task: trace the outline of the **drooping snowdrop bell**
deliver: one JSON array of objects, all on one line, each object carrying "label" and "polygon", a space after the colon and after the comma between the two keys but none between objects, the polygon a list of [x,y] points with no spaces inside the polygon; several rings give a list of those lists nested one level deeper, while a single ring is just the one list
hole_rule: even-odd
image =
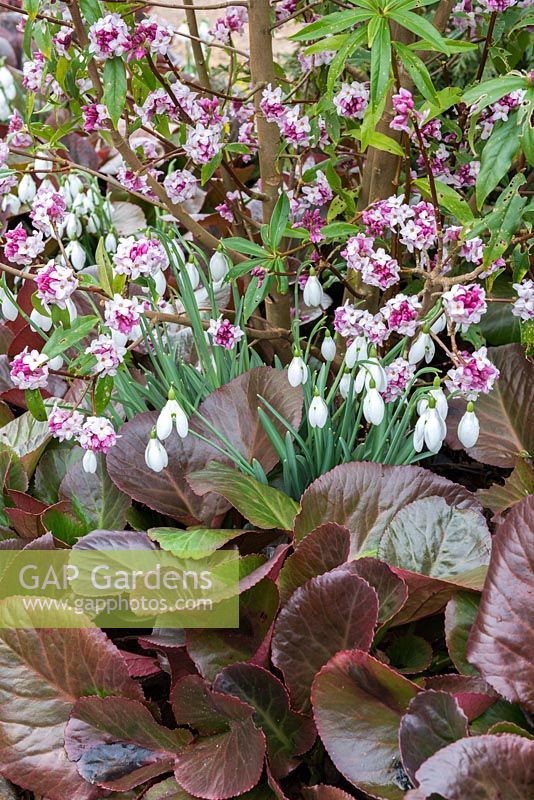
[{"label": "drooping snowdrop bell", "polygon": [[52,320],[51,316],[44,315],[41,312],[34,308],[30,314],[30,321],[40,328],[42,331],[47,332],[51,329],[52,325]]},{"label": "drooping snowdrop bell", "polygon": [[369,390],[372,380],[378,392],[384,392],[387,387],[387,376],[376,356],[376,351],[370,355],[365,363],[358,372],[355,381],[355,392],[360,393],[364,387]]},{"label": "drooping snowdrop bell", "polygon": [[339,383],[339,392],[343,399],[347,399],[350,390],[351,382],[351,375],[349,371],[345,371]]},{"label": "drooping snowdrop bell", "polygon": [[65,250],[71,264],[76,270],[81,270],[85,266],[86,260],[86,252],[78,240],[72,240],[66,245]]},{"label": "drooping snowdrop bell", "polygon": [[424,358],[427,364],[431,362],[435,354],[435,345],[429,333],[423,330],[414,341],[409,349],[408,360],[410,364],[414,365],[420,362]]},{"label": "drooping snowdrop bell", "polygon": [[367,422],[374,425],[378,425],[383,421],[385,410],[385,406],[383,398],[377,389],[374,380],[370,380],[370,385],[363,402],[363,414]]},{"label": "drooping snowdrop bell", "polygon": [[322,428],[325,426],[328,419],[328,408],[323,398],[319,394],[317,390],[315,390],[314,396],[310,405],[308,413],[308,422],[312,428]]},{"label": "drooping snowdrop bell", "polygon": [[294,356],[288,367],[288,379],[289,383],[292,387],[296,387],[300,385],[304,385],[308,379],[308,368],[301,355],[301,350],[294,350]]},{"label": "drooping snowdrop bell", "polygon": [[117,240],[113,232],[108,232],[105,237],[104,242],[105,248],[108,253],[115,253],[117,249]]},{"label": "drooping snowdrop bell", "polygon": [[366,338],[362,336],[357,336],[350,344],[346,351],[345,358],[345,365],[351,370],[357,362],[367,360],[368,356],[368,342]]},{"label": "drooping snowdrop bell", "polygon": [[12,321],[16,320],[18,316],[18,309],[16,305],[4,290],[0,288],[1,307],[1,311],[3,318],[7,320]]},{"label": "drooping snowdrop bell", "polygon": [[188,433],[188,419],[184,411],[175,398],[174,390],[171,388],[168,394],[168,400],[159,415],[156,424],[156,429],[157,437],[164,442],[171,434],[174,427],[181,438],[187,437]]},{"label": "drooping snowdrop bell", "polygon": [[311,268],[303,292],[303,300],[305,305],[309,307],[316,307],[320,306],[323,298],[323,292],[321,284],[315,273],[315,269]]},{"label": "drooping snowdrop bell", "polygon": [[330,362],[334,360],[336,353],[336,345],[334,340],[328,328],[325,333],[325,336],[321,345],[321,353],[326,362]]},{"label": "drooping snowdrop bell", "polygon": [[25,204],[31,204],[36,194],[36,185],[31,175],[26,173],[23,176],[18,186],[18,196],[21,202]]},{"label": "drooping snowdrop bell", "polygon": [[434,387],[429,391],[428,395],[419,400],[417,406],[417,412],[420,416],[428,407],[428,396],[432,396],[436,402],[436,407],[443,420],[446,420],[448,413],[448,402],[444,392],[440,385],[440,381],[437,377],[434,381]]},{"label": "drooping snowdrop bell", "polygon": [[185,263],[185,269],[187,273],[189,280],[191,284],[191,288],[195,291],[198,287],[200,282],[200,276],[198,270],[196,266],[193,262],[189,261]]},{"label": "drooping snowdrop bell", "polygon": [[226,276],[229,270],[228,261],[222,252],[216,251],[212,256],[209,263],[209,269],[213,282],[221,282]]},{"label": "drooping snowdrop bell", "polygon": [[446,425],[437,408],[435,399],[430,395],[427,409],[422,413],[417,422],[415,428],[413,441],[413,445],[416,452],[421,452],[425,443],[430,453],[436,453],[440,450],[446,435],[447,430]]},{"label": "drooping snowdrop bell", "polygon": [[160,472],[168,466],[168,455],[163,445],[157,437],[156,429],[153,429],[145,451],[145,461],[148,468],[157,473]]},{"label": "drooping snowdrop bell", "polygon": [[466,411],[459,423],[457,431],[458,438],[465,448],[470,448],[474,446],[478,440],[480,431],[480,424],[474,410],[474,405],[472,402],[468,402]]},{"label": "drooping snowdrop bell", "polygon": [[82,461],[82,465],[85,472],[92,474],[96,473],[97,467],[97,458],[95,453],[91,450],[86,450]]}]

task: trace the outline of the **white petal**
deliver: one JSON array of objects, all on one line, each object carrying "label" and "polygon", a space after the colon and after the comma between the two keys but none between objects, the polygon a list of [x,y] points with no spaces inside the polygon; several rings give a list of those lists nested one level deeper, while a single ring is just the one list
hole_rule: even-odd
[{"label": "white petal", "polygon": [[164,447],[157,438],[150,438],[145,451],[145,461],[150,470],[158,473],[168,466],[168,456]]},{"label": "white petal", "polygon": [[173,424],[172,414],[166,403],[158,417],[156,424],[156,431],[158,439],[162,441],[166,440],[171,435]]},{"label": "white petal", "polygon": [[466,411],[459,423],[457,432],[458,438],[464,447],[467,448],[473,447],[476,443],[478,439],[480,431],[480,426],[479,421],[474,411]]},{"label": "white petal", "polygon": [[83,468],[86,473],[95,473],[97,469],[97,459],[95,453],[91,450],[87,450],[84,455],[82,462]]},{"label": "white petal", "polygon": [[334,340],[332,336],[324,337],[321,347],[321,353],[323,357],[326,361],[331,361],[335,358],[336,352],[336,345]]},{"label": "white petal", "polygon": [[212,256],[209,263],[209,268],[213,281],[222,281],[225,277],[229,270],[228,263],[224,255],[220,252],[215,252]]},{"label": "white petal", "polygon": [[363,412],[365,419],[371,424],[378,425],[383,421],[385,411],[383,399],[376,388],[368,391],[364,399],[363,406]]}]

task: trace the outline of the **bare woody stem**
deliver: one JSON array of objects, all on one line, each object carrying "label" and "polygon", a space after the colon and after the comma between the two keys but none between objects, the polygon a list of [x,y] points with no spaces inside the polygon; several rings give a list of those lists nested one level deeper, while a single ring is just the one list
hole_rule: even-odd
[{"label": "bare woody stem", "polygon": [[200,83],[204,89],[210,90],[210,81],[204,56],[203,49],[200,39],[195,10],[193,5],[185,7],[186,19],[189,31],[191,35],[191,46],[194,60]]}]

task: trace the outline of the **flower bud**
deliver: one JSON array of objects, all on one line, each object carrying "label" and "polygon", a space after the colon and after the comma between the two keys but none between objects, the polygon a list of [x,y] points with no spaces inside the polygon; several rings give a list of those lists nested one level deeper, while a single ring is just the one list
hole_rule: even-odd
[{"label": "flower bud", "polygon": [[47,332],[51,329],[52,325],[52,320],[50,316],[44,315],[40,313],[36,308],[31,311],[30,318],[31,322],[38,326],[42,331]]},{"label": "flower bud", "polygon": [[374,381],[372,381],[363,402],[363,413],[367,422],[374,425],[379,425],[382,421],[384,417],[385,409],[384,401],[377,389]]},{"label": "flower bud", "polygon": [[168,466],[168,455],[164,447],[157,437],[155,429],[152,430],[149,441],[145,450],[145,462],[148,468],[157,473],[160,472]]},{"label": "flower bud", "polygon": [[109,232],[105,237],[104,242],[105,248],[108,253],[115,253],[117,249],[117,240],[113,232]]},{"label": "flower bud", "polygon": [[290,363],[288,369],[288,380],[291,386],[296,387],[302,384],[303,385],[307,382],[308,376],[308,369],[298,350]]},{"label": "flower bud", "polygon": [[174,425],[178,434],[181,438],[185,438],[188,434],[188,418],[180,405],[176,400],[174,396],[174,392],[171,388],[169,392],[169,398],[159,415],[156,424],[156,432],[159,439],[166,440],[171,434]]},{"label": "flower bud", "polygon": [[81,270],[85,266],[86,260],[86,252],[78,240],[74,240],[66,244],[65,251],[73,267],[77,270]]},{"label": "flower bud", "polygon": [[321,346],[321,353],[325,361],[329,362],[334,360],[336,353],[336,345],[334,340],[329,330],[327,330]]},{"label": "flower bud", "polygon": [[317,393],[316,393],[311,402],[308,413],[308,422],[312,428],[319,428],[321,429],[325,426],[328,419],[328,408],[323,398]]},{"label": "flower bud", "polygon": [[66,218],[65,223],[65,232],[67,236],[70,240],[73,240],[80,236],[82,232],[82,227],[80,221],[74,213],[69,213]]},{"label": "flower bud", "polygon": [[25,172],[18,186],[18,196],[21,202],[25,204],[30,204],[34,199],[36,192],[36,185],[31,175]]},{"label": "flower bud", "polygon": [[467,410],[460,420],[457,431],[458,438],[462,445],[466,448],[474,447],[479,438],[480,428],[479,421],[475,413],[473,403],[469,402],[467,405]]},{"label": "flower bud", "polygon": [[7,320],[12,321],[16,320],[18,316],[18,309],[15,304],[3,289],[0,289],[0,297],[2,298],[1,305],[1,310],[3,318]]},{"label": "flower bud", "polygon": [[314,269],[312,268],[306,282],[303,293],[303,300],[305,305],[309,307],[316,307],[320,306],[323,298],[323,292],[321,284],[315,273]]},{"label": "flower bud", "polygon": [[215,282],[220,282],[225,278],[229,270],[227,259],[222,252],[216,251],[212,256],[209,263],[209,268],[212,279]]},{"label": "flower bud", "polygon": [[95,453],[91,450],[86,450],[86,451],[83,457],[82,464],[84,471],[87,473],[93,474],[96,473],[97,467],[97,459]]}]

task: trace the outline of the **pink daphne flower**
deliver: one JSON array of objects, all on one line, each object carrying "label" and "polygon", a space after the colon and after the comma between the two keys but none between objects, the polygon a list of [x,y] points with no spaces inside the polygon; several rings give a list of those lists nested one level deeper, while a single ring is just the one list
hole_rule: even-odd
[{"label": "pink daphne flower", "polygon": [[214,345],[221,346],[228,350],[232,349],[241,339],[245,335],[239,326],[232,325],[228,319],[223,319],[222,315],[216,320],[210,319],[210,325],[207,331],[211,336]]},{"label": "pink daphne flower", "polygon": [[365,283],[379,288],[385,290],[399,281],[399,265],[396,259],[387,254],[383,248],[378,248],[360,269],[362,279]]},{"label": "pink daphne flower", "polygon": [[116,13],[110,13],[99,19],[90,26],[88,34],[89,40],[89,52],[93,54],[97,60],[105,60],[125,54],[130,48],[130,41],[128,27],[120,15]]},{"label": "pink daphne flower", "polygon": [[530,320],[534,318],[534,281],[530,280],[525,280],[520,283],[512,284],[519,298],[512,304],[512,314],[525,321]]},{"label": "pink daphne flower", "polygon": [[144,57],[147,46],[152,54],[165,56],[170,48],[175,31],[171,25],[163,24],[151,18],[143,20],[138,24],[130,38],[129,43],[129,52],[127,60],[130,61],[134,59],[138,60]]},{"label": "pink daphne flower", "polygon": [[32,137],[28,132],[22,117],[16,108],[9,119],[8,132],[8,137],[11,145],[20,148],[30,147],[32,143]]},{"label": "pink daphne flower", "polygon": [[269,83],[262,93],[262,98],[260,102],[260,106],[261,110],[264,115],[267,122],[276,122],[284,117],[286,112],[282,102],[282,91],[281,87],[272,88],[272,84]]},{"label": "pink daphne flower", "polygon": [[96,364],[93,369],[93,373],[105,376],[112,376],[116,375],[118,367],[123,360],[126,353],[126,348],[115,343],[113,338],[102,333],[97,339],[93,340],[89,346],[84,350],[86,354],[95,356],[96,360]]},{"label": "pink daphne flower", "polygon": [[43,235],[40,231],[30,235],[20,222],[15,228],[5,233],[5,238],[4,255],[7,261],[20,265],[27,266],[31,264],[34,260],[44,249]]},{"label": "pink daphne flower", "polygon": [[63,195],[43,183],[39,188],[32,203],[32,209],[29,216],[32,220],[34,225],[47,236],[53,236],[53,228],[61,225],[65,219],[66,215],[66,202]]},{"label": "pink daphne flower", "polygon": [[299,105],[292,107],[285,116],[277,121],[282,137],[286,139],[287,143],[296,146],[302,146],[307,147],[310,142],[309,135],[311,132],[311,128],[308,116],[299,117]]},{"label": "pink daphne flower", "polygon": [[214,39],[224,44],[229,42],[232,33],[242,34],[248,18],[247,10],[242,6],[231,6],[226,11],[224,16],[217,19],[209,32]]},{"label": "pink daphne flower", "polygon": [[59,407],[56,403],[48,416],[48,429],[52,436],[61,442],[65,441],[69,441],[78,436],[82,428],[84,417],[79,411]]},{"label": "pink daphne flower", "polygon": [[15,387],[21,390],[32,390],[46,388],[49,372],[48,357],[36,350],[29,351],[27,346],[23,351],[16,356],[11,363],[10,370],[10,378]]},{"label": "pink daphne flower", "polygon": [[93,104],[82,106],[83,120],[83,127],[84,131],[89,133],[106,129],[106,121],[110,119],[107,107],[103,104],[91,103]]},{"label": "pink daphne flower", "polygon": [[469,399],[473,399],[480,393],[489,393],[500,374],[498,369],[487,359],[487,347],[482,347],[471,354],[466,351],[458,353],[458,360],[456,366],[448,371],[446,385],[450,392],[459,392]]},{"label": "pink daphne flower", "polygon": [[403,358],[397,358],[384,368],[387,381],[387,388],[382,394],[385,403],[389,403],[397,399],[402,396],[408,384],[415,375],[416,366],[411,364]]},{"label": "pink daphne flower", "polygon": [[101,452],[107,453],[111,447],[115,445],[117,439],[117,435],[110,421],[106,417],[89,416],[85,421],[78,436],[78,441],[81,447],[86,450],[90,450],[94,453]]},{"label": "pink daphne flower", "polygon": [[353,82],[351,84],[343,83],[340,92],[334,96],[333,101],[339,116],[354,119],[363,119],[369,102],[369,88],[365,83]]},{"label": "pink daphne flower", "polygon": [[404,336],[414,337],[416,331],[418,315],[421,308],[421,304],[416,296],[407,296],[401,293],[386,302],[382,312],[384,318],[390,331],[398,333]]},{"label": "pink daphne flower", "polygon": [[444,293],[442,296],[444,308],[447,315],[452,322],[460,326],[460,330],[465,331],[472,324],[477,324],[487,309],[487,305],[485,299],[485,290],[478,284],[463,285],[457,284],[452,286],[450,290]]},{"label": "pink daphne flower", "polygon": [[164,186],[171,201],[176,204],[182,203],[186,200],[195,196],[197,180],[189,170],[184,169],[175,171],[166,176],[163,182]]},{"label": "pink daphne flower", "polygon": [[346,259],[348,269],[354,269],[360,271],[368,265],[370,258],[374,253],[373,249],[374,239],[366,236],[362,233],[358,233],[357,235],[348,239],[345,249],[341,251],[341,256]]},{"label": "pink daphne flower", "polygon": [[206,127],[199,122],[195,128],[189,131],[184,146],[184,150],[186,154],[194,163],[199,165],[207,163],[221,150],[220,135],[220,129],[217,127]]},{"label": "pink daphne flower", "polygon": [[309,234],[309,240],[313,243],[318,243],[326,238],[321,232],[324,222],[318,209],[314,209],[313,211],[306,211],[303,216],[303,218],[292,226],[294,228],[303,228],[307,230]]},{"label": "pink daphne flower", "polygon": [[515,6],[518,0],[479,0],[481,6],[486,9],[490,12],[503,12],[510,7]]},{"label": "pink daphne flower", "polygon": [[316,174],[315,183],[312,185],[303,187],[302,192],[306,200],[310,205],[319,207],[324,205],[332,199],[333,194],[325,174],[321,170],[317,170]]},{"label": "pink daphne flower", "polygon": [[128,336],[134,328],[138,325],[140,318],[141,305],[136,297],[127,298],[115,293],[113,299],[107,300],[104,307],[104,314],[107,325],[113,330],[121,333]]},{"label": "pink daphne flower", "polygon": [[66,308],[66,302],[71,296],[78,286],[78,280],[71,268],[57,264],[54,260],[49,260],[47,265],[39,269],[36,274],[37,296],[41,300],[46,304],[54,304],[61,308]]},{"label": "pink daphne flower", "polygon": [[143,236],[136,240],[134,236],[120,239],[116,252],[113,256],[114,270],[119,274],[125,274],[134,280],[142,276],[155,275],[160,271],[167,269],[169,262],[167,254],[162,244],[156,239],[150,239]]},{"label": "pink daphne flower", "polygon": [[392,97],[393,107],[396,115],[390,123],[390,128],[395,130],[404,131],[410,134],[410,130],[408,124],[410,113],[414,107],[414,102],[411,92],[403,88],[401,88],[399,92]]}]

